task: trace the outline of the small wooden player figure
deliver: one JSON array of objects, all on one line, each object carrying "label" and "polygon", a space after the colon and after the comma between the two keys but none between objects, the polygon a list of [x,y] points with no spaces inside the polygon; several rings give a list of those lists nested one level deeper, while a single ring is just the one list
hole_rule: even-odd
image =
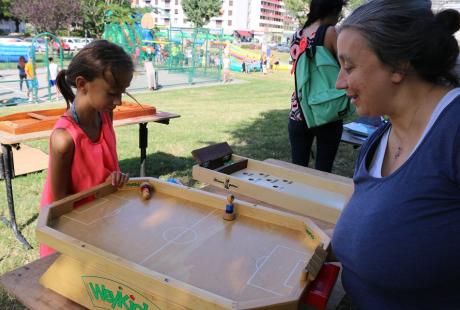
[{"label": "small wooden player figure", "polygon": [[149,182],[143,182],[140,187],[142,196],[143,201],[144,200],[148,200],[150,199],[152,195],[153,189]]},{"label": "small wooden player figure", "polygon": [[223,217],[224,220],[231,221],[235,219],[234,207],[233,203],[234,199],[234,196],[233,195],[229,195],[228,197],[227,195],[227,201],[225,213]]}]

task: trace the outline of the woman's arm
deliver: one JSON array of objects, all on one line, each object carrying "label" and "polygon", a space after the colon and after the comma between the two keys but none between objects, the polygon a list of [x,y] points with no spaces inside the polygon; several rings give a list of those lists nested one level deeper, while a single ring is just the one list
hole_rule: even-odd
[{"label": "woman's arm", "polygon": [[74,153],[74,143],[72,138],[66,130],[62,129],[56,129],[52,134],[50,138],[50,146],[51,160],[50,164],[51,176],[51,189],[54,202],[55,201],[64,198],[70,194],[71,166]]},{"label": "woman's arm", "polygon": [[333,55],[337,60],[337,34],[336,30],[334,26],[331,26],[327,28],[324,40],[324,45]]}]

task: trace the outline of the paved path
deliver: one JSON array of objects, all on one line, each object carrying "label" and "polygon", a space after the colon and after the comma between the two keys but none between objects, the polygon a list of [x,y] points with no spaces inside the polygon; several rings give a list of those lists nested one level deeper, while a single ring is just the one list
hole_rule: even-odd
[{"label": "paved path", "polygon": [[[0,70],[0,103],[6,104],[7,101],[20,103],[27,102],[27,88],[24,83],[22,91],[20,90],[19,83],[18,72],[16,69]],[[189,87],[195,87],[211,85],[218,85],[222,83],[211,77],[199,76],[194,77],[192,85],[188,82],[188,73],[180,73],[168,72],[168,70],[159,70],[158,75],[158,79],[161,90]],[[147,79],[145,75],[144,67],[138,66],[128,91],[133,93],[138,92],[144,92],[148,90],[147,83]],[[46,68],[37,68],[37,78],[39,86],[38,93],[39,102],[48,101],[48,87]],[[51,97],[52,101],[55,97],[54,92]],[[235,80],[234,82],[244,82]]]}]

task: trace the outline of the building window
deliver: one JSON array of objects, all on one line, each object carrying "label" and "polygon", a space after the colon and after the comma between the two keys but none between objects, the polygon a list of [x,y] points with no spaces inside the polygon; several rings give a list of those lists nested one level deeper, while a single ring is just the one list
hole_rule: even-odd
[{"label": "building window", "polygon": [[158,0],[155,0],[155,5],[158,5]]},{"label": "building window", "polygon": [[233,6],[233,0],[230,0],[229,2],[229,6]]},{"label": "building window", "polygon": [[175,14],[178,14],[178,9],[175,9]]},{"label": "building window", "polygon": [[232,16],[232,10],[229,10],[228,12],[228,16]]},{"label": "building window", "polygon": [[228,20],[228,26],[232,26],[232,20]]},{"label": "building window", "polygon": [[222,26],[222,20],[216,20],[216,26],[217,28],[221,28]]},{"label": "building window", "polygon": [[175,0],[175,5],[178,5],[179,3],[179,1],[177,0]]}]

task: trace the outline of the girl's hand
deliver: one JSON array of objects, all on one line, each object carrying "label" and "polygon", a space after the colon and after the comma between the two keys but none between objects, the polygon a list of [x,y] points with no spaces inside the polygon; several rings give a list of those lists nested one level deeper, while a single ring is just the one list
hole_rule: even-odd
[{"label": "girl's hand", "polygon": [[127,173],[123,173],[119,171],[114,171],[107,177],[106,182],[110,182],[112,185],[112,186],[120,188],[125,184],[126,184],[129,179],[129,174]]}]

